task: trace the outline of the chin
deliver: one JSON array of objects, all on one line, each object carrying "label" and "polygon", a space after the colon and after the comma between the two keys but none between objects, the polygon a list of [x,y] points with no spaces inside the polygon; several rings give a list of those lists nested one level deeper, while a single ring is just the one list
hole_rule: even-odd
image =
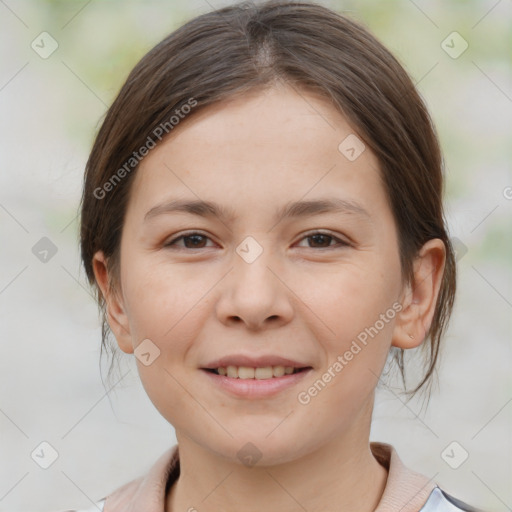
[{"label": "chin", "polygon": [[307,448],[309,445],[302,440],[297,440],[283,432],[278,435],[276,431],[269,435],[267,431],[262,432],[254,429],[239,435],[233,432],[234,438],[225,439],[220,443],[209,447],[219,455],[227,458],[232,461],[248,467],[256,466],[260,467],[267,466],[274,466],[291,462],[304,455],[308,452]]}]

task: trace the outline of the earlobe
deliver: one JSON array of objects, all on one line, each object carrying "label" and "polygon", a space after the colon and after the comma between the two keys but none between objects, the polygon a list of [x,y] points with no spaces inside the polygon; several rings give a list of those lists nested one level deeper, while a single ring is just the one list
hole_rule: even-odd
[{"label": "earlobe", "polygon": [[404,349],[414,348],[420,345],[424,340],[432,322],[443,277],[446,253],[444,243],[439,239],[431,239],[421,248],[414,262],[413,273],[413,282],[409,284],[404,292],[402,304],[403,308],[397,316],[392,341],[392,346]]},{"label": "earlobe", "polygon": [[107,268],[107,261],[102,251],[99,251],[93,255],[93,268],[96,280],[105,301],[105,306],[107,314],[107,320],[111,330],[114,335],[121,350],[126,353],[133,353],[134,349],[130,332],[128,317],[125,310],[122,300],[119,296],[120,294],[113,291],[110,287],[110,279]]}]

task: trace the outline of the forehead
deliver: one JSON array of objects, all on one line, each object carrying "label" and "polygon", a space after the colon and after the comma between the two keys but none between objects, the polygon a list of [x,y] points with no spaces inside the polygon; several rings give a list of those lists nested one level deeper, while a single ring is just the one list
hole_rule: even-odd
[{"label": "forehead", "polygon": [[[212,200],[229,205],[230,210],[257,208],[260,213],[268,209],[270,214],[291,200],[313,199],[315,195],[336,195],[345,199],[366,203],[369,210],[378,207],[384,198],[377,159],[367,146],[356,159],[347,159],[346,146],[357,144],[357,136],[349,123],[327,99],[305,91],[279,86],[249,94],[204,108],[180,123],[168,137],[147,155],[140,164],[133,185],[131,208],[147,210],[171,197]],[[354,148],[358,153],[363,146]]]}]

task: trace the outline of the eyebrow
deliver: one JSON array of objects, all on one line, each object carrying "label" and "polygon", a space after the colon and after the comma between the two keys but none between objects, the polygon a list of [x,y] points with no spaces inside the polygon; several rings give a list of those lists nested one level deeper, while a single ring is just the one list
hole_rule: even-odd
[{"label": "eyebrow", "polygon": [[[358,216],[370,218],[370,215],[361,205],[353,201],[334,197],[314,200],[291,202],[285,205],[276,212],[273,221],[277,223],[288,218],[306,217],[307,216],[325,213],[333,213],[354,214]],[[153,207],[145,214],[144,221],[145,222],[159,215],[163,214],[179,212],[192,214],[204,217],[216,217],[225,221],[233,221],[237,216],[235,211],[230,208],[220,205],[210,201],[196,200],[174,199]]]}]

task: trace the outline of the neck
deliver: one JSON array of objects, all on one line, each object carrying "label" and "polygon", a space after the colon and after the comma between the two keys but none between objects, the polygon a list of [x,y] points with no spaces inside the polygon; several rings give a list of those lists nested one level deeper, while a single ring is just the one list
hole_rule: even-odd
[{"label": "neck", "polygon": [[341,438],[335,438],[304,457],[279,465],[246,467],[203,448],[186,436],[182,436],[177,433],[180,463],[180,475],[167,496],[166,508],[168,512],[195,510],[206,512],[222,510],[242,512],[254,512],[264,510],[278,510],[282,512],[295,512],[302,509],[311,512],[318,512],[328,510],[372,512],[376,509],[386,485],[387,471],[377,461],[371,452],[368,441],[369,429],[368,436],[351,432]]}]

